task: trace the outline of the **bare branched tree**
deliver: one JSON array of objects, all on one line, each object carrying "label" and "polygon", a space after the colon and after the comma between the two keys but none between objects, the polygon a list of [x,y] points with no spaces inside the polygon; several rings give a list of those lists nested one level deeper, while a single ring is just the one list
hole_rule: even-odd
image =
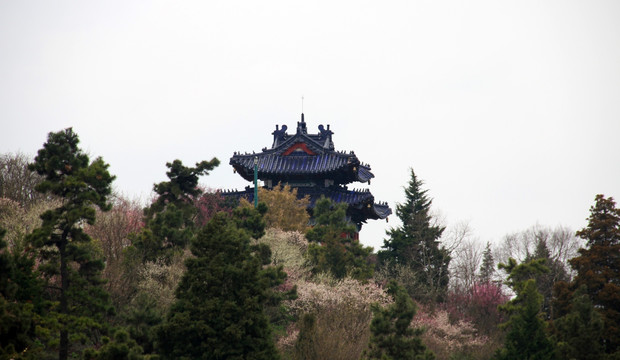
[{"label": "bare branched tree", "polygon": [[42,177],[35,172],[28,169],[28,163],[32,161],[32,157],[21,153],[0,154],[0,198],[7,198],[18,202],[21,206],[28,207],[45,198],[45,195],[36,191],[35,186],[42,181]]},{"label": "bare branched tree", "polygon": [[450,265],[450,286],[453,290],[458,289],[462,290],[471,288],[476,281],[482,258],[483,245],[480,243],[479,239],[474,236],[474,232],[468,222],[461,221],[451,226],[448,226],[442,237],[442,243],[449,251],[452,258]]},{"label": "bare branched tree", "polygon": [[535,254],[537,246],[541,241],[545,243],[549,251],[551,259],[564,265],[565,269],[569,272],[568,260],[578,255],[579,248],[583,246],[583,241],[575,236],[575,232],[566,226],[558,226],[554,228],[542,226],[537,224],[523,231],[506,235],[498,249],[494,257],[502,262],[511,257],[520,262],[530,259]]}]

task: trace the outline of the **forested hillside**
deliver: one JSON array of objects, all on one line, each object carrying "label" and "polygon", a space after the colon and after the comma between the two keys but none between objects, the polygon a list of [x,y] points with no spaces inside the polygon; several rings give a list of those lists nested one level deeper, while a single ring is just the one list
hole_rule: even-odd
[{"label": "forested hillside", "polygon": [[401,224],[388,230],[381,250],[361,245],[354,226],[346,219],[346,206],[323,198],[316,203],[312,214],[307,213],[308,199],[297,199],[296,190],[286,186],[260,190],[258,207],[243,200],[237,203],[199,185],[220,162],[216,158],[189,166],[177,159],[167,163],[167,180],[153,185],[152,200],[146,205],[113,192],[114,176],[102,157],[93,158],[80,148],[78,135],[70,128],[51,134],[36,155],[0,154],[0,359],[489,359],[620,359],[620,212],[613,198],[596,194],[585,228],[576,231],[563,227],[551,228],[539,225],[508,235],[494,243],[480,244],[466,224],[447,226],[435,214],[428,188],[413,169],[396,212]]}]

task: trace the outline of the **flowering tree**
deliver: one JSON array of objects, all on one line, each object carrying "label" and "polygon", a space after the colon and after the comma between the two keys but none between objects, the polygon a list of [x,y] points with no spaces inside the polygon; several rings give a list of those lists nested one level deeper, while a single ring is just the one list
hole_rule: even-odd
[{"label": "flowering tree", "polygon": [[7,198],[15,201],[26,208],[45,199],[45,196],[35,190],[36,185],[43,180],[41,175],[28,169],[28,164],[32,158],[22,153],[17,153],[15,154],[0,154],[0,198]]},{"label": "flowering tree", "polygon": [[260,201],[266,203],[268,210],[264,217],[268,227],[276,227],[286,231],[298,231],[303,233],[307,230],[310,217],[307,210],[310,202],[309,195],[298,200],[296,188],[291,189],[290,184],[277,186],[270,190],[263,188],[258,188],[258,194]]},{"label": "flowering tree", "polygon": [[364,283],[350,278],[336,279],[332,276],[324,275],[309,279],[301,279],[296,282],[298,298],[284,302],[291,311],[291,315],[300,320],[288,328],[286,335],[279,340],[278,345],[283,352],[292,354],[295,359],[345,359],[358,360],[367,345],[370,334],[369,327],[372,316],[372,304],[376,303],[382,306],[392,303],[390,296],[379,286],[370,282]]},{"label": "flowering tree", "polygon": [[468,289],[459,289],[449,292],[447,299],[443,306],[450,316],[451,321],[459,321],[464,320],[472,323],[480,333],[490,335],[497,331],[497,327],[504,318],[498,310],[498,306],[506,303],[510,299],[507,295],[503,293],[501,284],[490,282],[478,282]]},{"label": "flowering tree", "polygon": [[194,206],[197,208],[197,212],[195,220],[195,223],[198,228],[202,227],[216,214],[223,211],[228,213],[232,213],[232,210],[239,204],[231,198],[225,198],[219,190],[202,189],[202,194],[197,197],[194,202]]},{"label": "flowering tree", "polygon": [[422,328],[426,330],[421,336],[424,343],[437,357],[441,359],[465,357],[470,354],[482,353],[490,340],[488,336],[479,334],[475,326],[472,322],[463,319],[457,320],[451,320],[450,315],[446,310],[438,309],[434,311],[430,311],[421,306],[412,322],[412,326],[418,328]]},{"label": "flowering tree", "polygon": [[139,232],[144,226],[141,205],[135,201],[131,201],[117,195],[112,202],[112,207],[108,212],[97,211],[97,223],[85,227],[85,232],[99,243],[102,249],[106,264],[102,274],[107,281],[104,286],[108,292],[115,307],[119,308],[128,303],[135,290],[136,276],[127,276],[127,254],[125,250],[130,244],[130,234]]}]

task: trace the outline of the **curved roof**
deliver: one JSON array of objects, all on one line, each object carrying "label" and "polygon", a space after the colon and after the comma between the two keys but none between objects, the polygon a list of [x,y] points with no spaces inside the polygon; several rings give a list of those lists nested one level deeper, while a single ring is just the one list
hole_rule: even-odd
[{"label": "curved roof", "polygon": [[290,135],[286,133],[287,126],[283,125],[281,130],[276,126],[272,148],[264,148],[262,152],[249,154],[234,153],[230,160],[230,164],[245,180],[252,181],[254,176],[254,159],[258,160],[258,178],[262,180],[287,181],[294,180],[333,180],[335,184],[347,184],[353,182],[367,182],[374,177],[369,166],[360,162],[354,152],[335,151],[332,139],[332,131],[320,125],[318,134],[308,134],[302,113],[302,121],[298,123],[296,134]]},{"label": "curved roof", "polygon": [[230,159],[230,163],[240,175],[249,181],[253,181],[254,157],[258,159],[258,178],[262,180],[268,179],[281,180],[307,179],[312,178],[321,179],[330,178],[338,184],[344,184],[356,181],[366,182],[374,177],[369,166],[360,164],[355,155],[340,153],[333,151],[317,155],[299,154],[283,156],[275,152],[265,152],[258,154],[235,155]]}]

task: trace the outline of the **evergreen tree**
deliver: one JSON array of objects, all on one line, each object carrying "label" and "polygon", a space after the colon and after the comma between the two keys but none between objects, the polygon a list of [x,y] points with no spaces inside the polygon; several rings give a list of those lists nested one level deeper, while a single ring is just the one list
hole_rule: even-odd
[{"label": "evergreen tree", "polygon": [[588,295],[586,286],[582,285],[573,295],[571,311],[567,314],[554,322],[559,357],[565,359],[596,360],[603,358],[601,342],[603,327],[603,321],[600,315],[595,309]]},{"label": "evergreen tree", "polygon": [[447,290],[449,279],[448,269],[450,260],[450,256],[446,248],[439,245],[439,240],[446,227],[431,225],[430,207],[433,201],[427,196],[427,190],[422,189],[423,182],[417,178],[415,172],[411,168],[411,178],[405,192],[406,202],[397,205],[396,214],[403,224],[399,227],[390,229],[387,233],[389,239],[384,240],[383,250],[379,251],[378,256],[380,263],[384,266],[404,265],[410,267],[415,273],[419,289],[416,294],[410,294],[419,300],[430,296],[430,300],[442,300]]},{"label": "evergreen tree", "polygon": [[256,252],[257,248],[251,245],[248,231],[237,226],[234,220],[224,213],[219,213],[201,230],[193,241],[190,248],[194,257],[185,260],[187,269],[176,292],[177,299],[164,324],[157,329],[160,353],[166,359],[277,359],[278,355],[272,337],[268,318],[263,311],[264,305],[274,297],[272,288],[282,283],[286,275],[281,268],[263,267],[267,259]]},{"label": "evergreen tree", "polygon": [[41,282],[34,271],[34,259],[28,253],[16,253],[7,248],[6,243],[3,239],[6,230],[0,228],[0,359],[39,359],[43,358],[41,339],[36,330],[36,326],[46,327],[41,315],[44,303],[41,296],[42,288]]},{"label": "evergreen tree", "polygon": [[232,211],[232,219],[236,226],[247,231],[250,236],[255,239],[258,239],[264,236],[265,232],[266,223],[264,219],[264,215],[268,210],[264,202],[259,202],[256,208],[248,202],[241,201],[239,206]]},{"label": "evergreen tree", "polygon": [[411,327],[411,322],[416,313],[416,308],[415,304],[404,289],[398,285],[394,280],[388,284],[387,291],[393,297],[394,303],[383,309],[374,304],[373,310],[374,316],[371,322],[371,338],[369,343],[369,347],[363,358],[369,360],[374,359],[387,360],[408,359],[431,360],[435,358],[434,354],[428,350],[421,340],[422,329],[415,329]]},{"label": "evergreen tree", "polygon": [[487,242],[485,249],[483,253],[482,265],[481,265],[479,278],[481,283],[490,283],[493,279],[495,272],[495,265],[494,260],[491,249],[490,242]]},{"label": "evergreen tree", "polygon": [[541,315],[541,309],[543,300],[542,296],[538,291],[534,277],[538,274],[549,271],[543,264],[544,260],[534,260],[527,263],[517,264],[515,260],[510,258],[508,264],[500,264],[499,267],[505,270],[508,275],[507,285],[516,293],[516,297],[505,305],[499,307],[510,316],[509,320],[500,326],[508,329],[506,336],[504,347],[496,352],[495,359],[502,360],[511,360],[530,359],[535,360],[554,359],[555,351],[552,343],[546,334],[545,323]]},{"label": "evergreen tree", "polygon": [[[577,236],[587,240],[587,248],[579,250],[580,255],[568,261],[577,273],[570,286],[560,283],[555,291],[559,296],[558,302],[566,304],[566,298],[570,299],[574,291],[582,286],[586,286],[588,294],[594,306],[602,317],[604,324],[602,343],[604,354],[618,354],[620,350],[620,209],[616,208],[613,198],[606,198],[602,195],[597,195],[595,199],[595,205],[591,207],[587,227],[577,232]],[[571,307],[559,306],[563,315],[569,311]]]},{"label": "evergreen tree", "polygon": [[93,224],[95,220],[95,206],[105,211],[111,207],[106,198],[111,194],[111,184],[114,178],[108,171],[108,165],[100,157],[91,162],[78,146],[79,138],[70,127],[62,131],[49,134],[48,140],[38,152],[34,162],[29,168],[45,178],[35,189],[40,192],[63,199],[61,207],[46,211],[41,217],[44,223],[29,236],[29,241],[38,252],[39,262],[38,270],[46,277],[50,298],[59,302],[58,308],[51,308],[50,316],[57,316],[60,328],[59,335],[59,360],[67,359],[71,350],[71,345],[80,341],[85,343],[96,332],[104,327],[103,317],[112,311],[107,294],[103,289],[100,274],[104,266],[103,261],[96,258],[90,238],[83,230],[83,223]]},{"label": "evergreen tree", "polygon": [[186,167],[179,159],[165,165],[170,169],[166,174],[169,180],[155,184],[153,189],[157,196],[154,202],[145,209],[145,228],[140,234],[135,235],[132,242],[142,255],[142,262],[153,261],[162,256],[169,257],[172,251],[183,249],[188,245],[195,233],[196,228],[195,224],[198,212],[195,203],[203,192],[198,186],[199,176],[205,175],[219,165],[219,159],[214,159],[197,163],[195,167]]},{"label": "evergreen tree", "polygon": [[316,337],[317,325],[316,316],[311,313],[305,313],[299,321],[299,332],[295,346],[295,353],[293,358],[296,360],[314,360],[320,358],[316,353]]},{"label": "evergreen tree", "polygon": [[112,340],[104,336],[103,345],[99,350],[88,349],[85,353],[84,359],[101,360],[140,360],[144,359],[143,350],[129,335],[127,331],[121,329],[115,331]]},{"label": "evergreen tree", "polygon": [[[195,236],[198,227],[206,222],[204,210],[205,200],[203,191],[198,185],[199,177],[205,175],[219,165],[219,161],[215,158],[197,163],[194,167],[186,167],[179,159],[166,164],[168,181],[163,181],[153,186],[156,197],[151,205],[144,209],[144,228],[138,233],[130,234],[131,246],[123,250],[125,273],[135,273],[139,269],[160,268],[168,274],[174,274],[172,268],[177,262],[183,255],[183,251]],[[123,316],[128,326],[129,333],[143,349],[146,354],[152,354],[155,348],[156,335],[154,329],[164,321],[169,305],[161,300],[162,295],[167,298],[173,295],[172,291],[176,286],[176,277],[158,276],[150,279],[164,294],[146,290],[138,290],[139,283],[134,280],[129,289],[131,304],[125,308]]]},{"label": "evergreen tree", "polygon": [[357,238],[357,233],[355,225],[348,221],[346,217],[347,204],[335,204],[329,199],[322,197],[316,202],[313,212],[315,224],[306,234],[309,243],[308,256],[314,267],[313,272],[330,272],[337,278],[343,278],[348,275],[359,280],[364,280],[372,277],[374,270],[369,258],[372,248],[363,246]]},{"label": "evergreen tree", "polygon": [[554,318],[553,293],[553,287],[556,282],[561,281],[568,281],[569,276],[563,264],[558,260],[553,259],[547,245],[545,238],[539,238],[536,243],[536,246],[533,254],[527,256],[525,260],[527,262],[533,260],[542,260],[542,264],[549,270],[543,273],[536,274],[534,277],[539,292],[543,297],[542,311],[546,320]]}]

